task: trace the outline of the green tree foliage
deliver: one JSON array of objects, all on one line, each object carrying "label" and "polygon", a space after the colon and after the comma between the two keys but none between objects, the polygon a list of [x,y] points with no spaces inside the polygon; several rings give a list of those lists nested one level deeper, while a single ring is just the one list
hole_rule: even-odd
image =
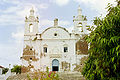
[{"label": "green tree foliage", "polygon": [[21,71],[21,66],[17,65],[14,65],[12,69],[11,68],[11,72],[16,72],[17,75],[19,73],[20,75]]},{"label": "green tree foliage", "polygon": [[9,68],[3,68],[2,70],[2,74],[4,74],[8,72]]},{"label": "green tree foliage", "polygon": [[89,56],[85,66],[82,73],[87,79],[92,80],[120,80],[120,1],[117,1],[118,5],[117,4],[114,8],[110,3],[107,8],[108,9],[108,13],[105,18],[99,19],[101,18],[96,18],[94,21],[94,23],[97,27],[96,26],[95,30],[90,33],[90,37],[89,35],[86,40],[87,40],[89,44],[90,42]]}]

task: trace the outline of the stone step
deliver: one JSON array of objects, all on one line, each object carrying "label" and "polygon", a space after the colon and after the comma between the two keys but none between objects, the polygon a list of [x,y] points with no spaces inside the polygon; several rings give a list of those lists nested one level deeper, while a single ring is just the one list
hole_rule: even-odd
[{"label": "stone step", "polygon": [[[85,78],[80,74],[82,73],[70,72],[58,72],[58,74],[60,78],[60,80],[85,80]],[[14,76],[10,76],[7,80],[27,80],[27,74],[29,74],[30,78],[31,77],[35,74],[31,73],[21,73],[23,74],[18,74]]]},{"label": "stone step", "polygon": [[58,73],[61,79],[62,80],[85,80],[85,79],[81,74],[80,72],[67,72],[63,73]]}]

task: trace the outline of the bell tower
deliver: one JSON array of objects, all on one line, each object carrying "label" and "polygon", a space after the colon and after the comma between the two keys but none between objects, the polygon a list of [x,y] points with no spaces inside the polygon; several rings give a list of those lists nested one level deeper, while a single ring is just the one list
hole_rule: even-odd
[{"label": "bell tower", "polygon": [[[35,42],[34,39],[38,36],[36,35],[38,32],[38,26],[39,20],[37,16],[36,18],[34,14],[34,10],[33,7],[30,11],[30,15],[27,17],[25,17],[25,21],[24,32],[24,44],[23,53],[21,58],[22,64],[23,66],[31,68],[29,67],[34,66],[32,63],[34,61],[38,61],[38,58],[36,57],[38,54],[37,49],[36,51],[34,44],[35,46]],[[24,68],[22,66],[22,72],[25,72]]]},{"label": "bell tower", "polygon": [[24,35],[36,35],[38,32],[38,25],[39,21],[38,17],[35,17],[34,14],[34,10],[33,7],[30,11],[30,13],[29,17],[25,17],[25,28]]},{"label": "bell tower", "polygon": [[86,34],[87,32],[86,28],[87,24],[87,20],[85,15],[84,17],[82,14],[82,10],[79,5],[77,12],[78,10],[78,15],[77,16],[73,16],[73,22],[74,26],[73,33],[78,34]]},{"label": "bell tower", "polygon": [[28,17],[25,17],[25,21],[24,34],[24,47],[26,47],[26,45],[30,47],[34,46],[33,45],[33,41],[36,37],[36,35],[38,32],[38,25],[39,21],[38,17],[35,17],[34,13],[34,9],[32,8],[31,7],[30,14]]}]

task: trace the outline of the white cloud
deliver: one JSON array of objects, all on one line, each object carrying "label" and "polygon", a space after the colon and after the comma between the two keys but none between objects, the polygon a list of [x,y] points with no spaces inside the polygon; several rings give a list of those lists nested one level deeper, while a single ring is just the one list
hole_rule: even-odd
[{"label": "white cloud", "polygon": [[22,18],[17,16],[17,15],[4,14],[2,15],[0,15],[0,26],[8,25],[10,28],[11,26],[10,25],[19,25],[23,24],[23,19]]},{"label": "white cloud", "polygon": [[89,0],[73,0],[80,3],[85,3],[86,4],[91,3],[95,3],[96,0],[91,0],[93,1]]},{"label": "white cloud", "polygon": [[[10,60],[10,64],[13,64],[11,65],[16,64],[21,64],[20,58],[22,54],[23,50],[23,46],[24,36],[24,31],[23,27],[17,27],[16,32],[12,32],[11,35],[13,39],[13,44],[4,46],[7,47],[5,46],[10,47],[11,50],[10,51],[9,55],[12,55],[8,57],[9,58],[6,58]],[[11,48],[11,46],[12,46],[12,47]],[[9,49],[9,48],[8,47],[8,49]]]},{"label": "white cloud", "polygon": [[42,4],[40,4],[35,7],[42,9],[47,9],[49,5],[44,3]]},{"label": "white cloud", "polygon": [[[0,8],[0,20],[0,26],[4,26],[3,27],[7,26],[9,27],[8,30],[11,27],[15,27],[13,33],[12,31],[11,36],[9,40],[6,40],[7,44],[3,43],[0,43],[0,54],[1,52],[0,61],[0,65],[7,66],[8,68],[8,64],[20,64],[20,57],[22,54],[23,49],[24,29],[23,30],[24,24],[24,19],[25,19],[24,17],[29,15],[29,11],[32,6],[35,10],[35,13],[40,13],[41,10],[47,9],[49,5],[47,3],[43,3],[39,2],[41,0],[35,0],[37,1],[30,0],[34,2],[29,2],[26,0],[2,0],[1,4],[0,2],[0,6],[1,7],[1,5],[5,5],[6,7],[4,8]],[[9,7],[5,4],[9,4],[10,5]],[[41,16],[40,14],[39,18]],[[6,38],[5,35],[4,38]],[[3,33],[5,32],[0,32]],[[4,53],[6,54],[3,54]]]},{"label": "white cloud", "polygon": [[13,4],[19,4],[21,2],[18,0],[2,0],[1,2],[2,4],[6,3]]},{"label": "white cloud", "polygon": [[[0,13],[1,11],[0,16],[0,24],[1,26],[6,25],[23,25],[24,23],[24,17],[29,15],[29,12],[32,7],[33,7],[35,11],[35,16],[36,14],[39,15],[40,18],[42,16],[37,13],[43,9],[47,9],[49,5],[45,3],[24,3],[24,1],[20,1],[22,2],[19,2],[19,5],[17,2],[13,2],[15,4],[17,4],[17,6],[13,6],[7,7],[7,8],[3,10],[4,9],[0,8]],[[9,3],[9,1],[5,0],[2,2],[6,2]],[[11,2],[12,4],[12,0]]]},{"label": "white cloud", "polygon": [[55,3],[59,6],[63,6],[68,4],[70,0],[49,0],[54,3]]},{"label": "white cloud", "polygon": [[[44,26],[42,25],[47,26],[53,26],[54,25],[54,21],[52,20],[44,19],[46,20],[41,20],[40,23],[41,26]],[[61,26],[70,25],[70,22],[68,21],[58,21],[58,25]]]},{"label": "white cloud", "polygon": [[52,26],[53,25],[53,21],[52,20],[44,19],[46,20],[41,20],[40,23],[41,26],[44,26],[42,25],[47,26]]},{"label": "white cloud", "polygon": [[66,28],[70,33],[72,32],[73,28],[73,26]]},{"label": "white cloud", "polygon": [[18,32],[13,32],[11,33],[12,37],[12,39],[13,37],[15,41],[18,45],[22,45],[20,44],[23,43],[24,34],[24,30],[21,28],[22,29],[18,28],[17,31]]},{"label": "white cloud", "polygon": [[105,8],[107,7],[108,3],[110,3],[115,4],[114,0],[74,0],[74,1],[79,3],[80,4],[84,4],[89,7],[89,8],[94,10],[98,12],[99,14],[98,15],[102,14],[104,17],[106,15],[107,11]]},{"label": "white cloud", "polygon": [[70,22],[68,21],[60,21],[59,24],[61,26],[70,25]]},{"label": "white cloud", "polygon": [[5,45],[0,45],[0,54],[1,52],[0,56],[1,54],[0,59],[0,65],[2,65],[6,67],[10,66],[8,65],[10,64],[14,65],[15,64],[20,64],[21,63],[20,58],[22,51],[22,50],[21,46],[19,46],[15,44],[3,44]]},{"label": "white cloud", "polygon": [[0,56],[1,54],[0,59],[0,65],[2,65],[6,67],[8,67],[9,64],[16,65],[14,64],[19,64],[20,65],[21,64],[20,57],[22,55],[23,49],[23,42],[24,32],[23,27],[17,27],[17,29],[15,30],[16,31],[11,33],[11,37],[13,38],[9,44],[0,44],[0,54],[1,52]]}]

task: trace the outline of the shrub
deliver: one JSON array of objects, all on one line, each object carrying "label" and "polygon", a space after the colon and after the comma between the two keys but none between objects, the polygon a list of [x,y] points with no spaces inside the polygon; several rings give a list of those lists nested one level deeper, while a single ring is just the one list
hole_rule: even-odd
[{"label": "shrub", "polygon": [[4,74],[8,72],[9,68],[3,68],[2,70],[2,74]]},{"label": "shrub", "polygon": [[21,66],[17,65],[14,65],[12,69],[11,68],[11,72],[16,72],[17,75],[19,73],[20,75],[21,71]]},{"label": "shrub", "polygon": [[57,73],[52,71],[49,72],[49,68],[47,66],[46,68],[46,72],[41,71],[37,71],[33,73],[33,78],[29,78],[31,77],[28,75],[27,76],[28,80],[59,80],[59,77]]}]

